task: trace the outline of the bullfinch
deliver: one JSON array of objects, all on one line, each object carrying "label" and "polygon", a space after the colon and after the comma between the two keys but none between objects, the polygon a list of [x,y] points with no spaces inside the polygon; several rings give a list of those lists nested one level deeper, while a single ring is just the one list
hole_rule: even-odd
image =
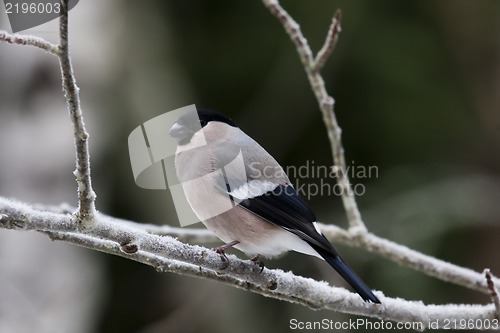
[{"label": "bullfinch", "polygon": [[185,115],[181,116],[170,129],[169,135],[177,140],[178,144],[175,155],[175,164],[176,172],[190,207],[203,224],[226,244],[216,249],[225,260],[224,250],[233,247],[252,257],[258,263],[260,256],[268,258],[276,257],[288,251],[294,251],[324,259],[329,264],[343,277],[366,302],[381,303],[372,291],[344,261],[333,246],[322,233],[317,224],[314,212],[294,188],[282,167],[266,150],[238,127],[230,118],[211,110],[198,109],[196,117]]}]

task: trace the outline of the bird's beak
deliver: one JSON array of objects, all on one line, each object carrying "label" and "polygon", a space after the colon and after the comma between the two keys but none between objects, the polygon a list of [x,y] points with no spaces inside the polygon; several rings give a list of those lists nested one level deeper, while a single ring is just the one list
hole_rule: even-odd
[{"label": "bird's beak", "polygon": [[169,132],[169,135],[174,138],[177,139],[182,139],[186,137],[187,131],[185,127],[185,126],[180,125],[177,123],[175,123],[171,128]]}]

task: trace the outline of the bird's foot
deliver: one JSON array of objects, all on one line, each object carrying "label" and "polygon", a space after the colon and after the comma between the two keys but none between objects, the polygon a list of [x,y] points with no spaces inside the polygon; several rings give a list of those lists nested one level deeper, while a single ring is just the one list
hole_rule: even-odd
[{"label": "bird's foot", "polygon": [[265,266],[264,262],[260,259],[262,257],[259,254],[251,258],[251,261],[257,265],[258,265],[260,269],[259,273],[260,275],[265,267]]},{"label": "bird's foot", "polygon": [[212,249],[213,250],[219,254],[221,258],[221,260],[223,264],[221,268],[223,270],[225,270],[229,265],[229,260],[226,255],[225,252],[227,249],[231,248],[239,243],[239,241],[233,241],[219,246]]}]

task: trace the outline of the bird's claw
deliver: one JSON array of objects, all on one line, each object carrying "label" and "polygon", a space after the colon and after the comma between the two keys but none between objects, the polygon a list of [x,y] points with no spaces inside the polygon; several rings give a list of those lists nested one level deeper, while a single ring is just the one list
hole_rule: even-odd
[{"label": "bird's claw", "polygon": [[221,271],[222,270],[226,270],[229,265],[229,260],[226,255],[224,251],[230,248],[239,243],[239,241],[233,241],[231,242],[211,249],[213,250],[220,255],[222,263]]},{"label": "bird's claw", "polygon": [[260,255],[257,255],[253,257],[252,256],[251,260],[254,264],[258,265],[258,266],[260,269],[259,273],[260,275],[265,267],[265,266],[264,262],[260,259]]},{"label": "bird's claw", "polygon": [[222,247],[217,247],[212,249],[219,254],[222,262],[222,265],[221,270],[226,270],[229,265],[229,260],[226,255],[223,249],[220,248]]}]

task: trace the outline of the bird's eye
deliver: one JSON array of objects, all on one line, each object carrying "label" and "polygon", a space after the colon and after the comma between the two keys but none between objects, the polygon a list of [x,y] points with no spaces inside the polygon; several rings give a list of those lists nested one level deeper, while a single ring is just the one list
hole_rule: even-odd
[{"label": "bird's eye", "polygon": [[205,127],[207,125],[207,121],[203,119],[200,120],[201,127]]}]

